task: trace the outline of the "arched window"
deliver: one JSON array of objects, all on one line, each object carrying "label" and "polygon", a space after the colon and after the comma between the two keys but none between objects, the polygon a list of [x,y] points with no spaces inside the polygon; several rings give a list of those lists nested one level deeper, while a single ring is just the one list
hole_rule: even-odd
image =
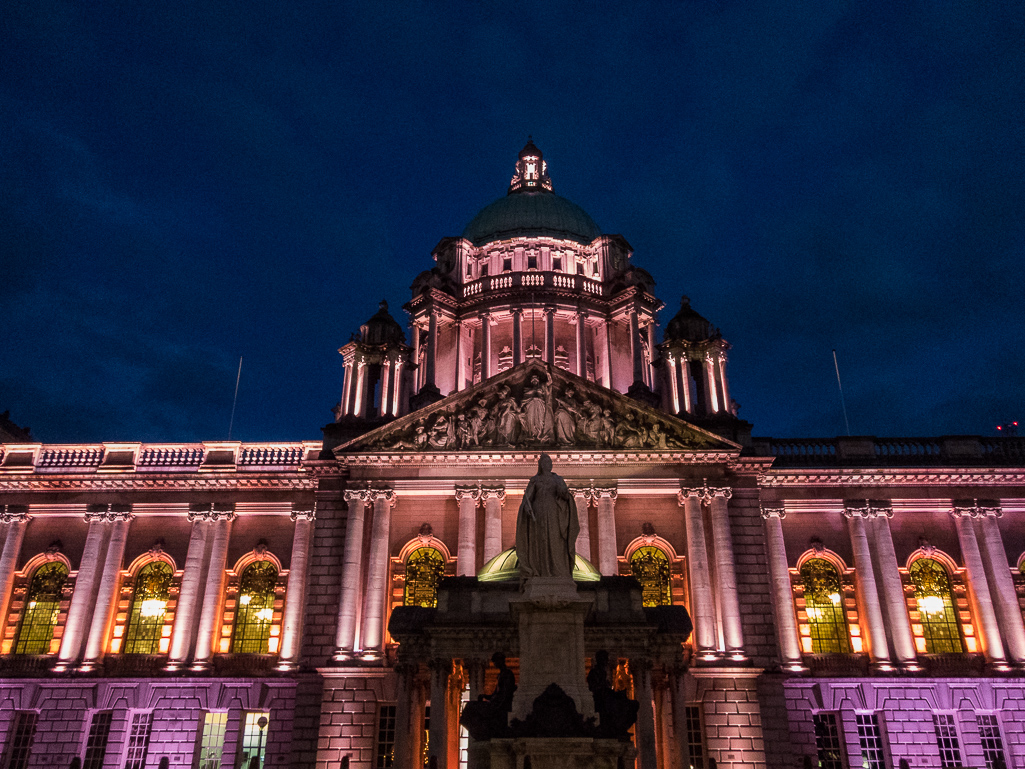
[{"label": "arched window", "polygon": [[437,606],[437,592],[438,582],[444,573],[445,559],[442,553],[434,547],[424,546],[412,551],[406,561],[405,584],[403,604],[407,606],[417,606],[431,608]]},{"label": "arched window", "polygon": [[153,561],[140,569],[136,575],[132,600],[123,650],[125,654],[155,654],[166,650],[168,641],[161,645],[173,571],[172,567],[164,561]]},{"label": "arched window", "polygon": [[940,562],[931,558],[919,558],[910,565],[909,574],[915,590],[915,603],[917,608],[918,622],[912,617],[914,631],[919,652],[928,654],[959,653],[964,651],[948,572]]},{"label": "arched window", "polygon": [[850,637],[843,602],[843,589],[839,572],[834,565],[824,558],[810,558],[801,567],[800,574],[804,589],[804,597],[809,629],[808,636],[811,642],[811,653],[817,654],[832,653],[851,653]]},{"label": "arched window", "polygon": [[236,613],[231,651],[235,653],[268,653],[271,627],[274,614],[275,590],[278,574],[277,567],[270,561],[254,561],[242,572],[239,585],[238,609]]},{"label": "arched window", "polygon": [[650,607],[672,604],[670,573],[670,566],[668,557],[662,549],[654,546],[641,546],[630,556],[630,566],[633,576],[637,578],[642,587],[642,598],[643,606]]},{"label": "arched window", "polygon": [[64,563],[58,560],[42,564],[34,573],[27,592],[25,606],[14,650],[15,654],[35,655],[48,653],[58,617],[62,589],[68,576],[68,569]]}]

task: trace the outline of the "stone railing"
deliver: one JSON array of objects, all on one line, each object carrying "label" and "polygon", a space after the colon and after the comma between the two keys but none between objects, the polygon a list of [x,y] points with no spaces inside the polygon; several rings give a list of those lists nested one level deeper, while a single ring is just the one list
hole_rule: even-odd
[{"label": "stone railing", "polygon": [[601,282],[581,275],[558,272],[544,272],[528,271],[526,272],[515,272],[485,277],[463,284],[463,298],[482,297],[493,291],[506,290],[547,288],[560,289],[591,294],[599,298],[603,294]]},{"label": "stone railing", "polygon": [[56,661],[56,655],[12,655],[0,655],[0,677],[26,677],[49,676]]},{"label": "stone railing", "polygon": [[947,436],[935,438],[882,438],[861,436],[813,439],[752,438],[751,454],[776,457],[773,467],[777,468],[846,466],[855,467],[987,466],[1025,466],[1025,438],[1011,437]]},{"label": "stone railing", "polygon": [[321,441],[302,442],[273,443],[208,442],[191,444],[163,444],[109,443],[93,445],[6,444],[0,457],[0,476],[9,473],[30,473],[61,474],[142,472],[147,473],[177,473],[231,471],[295,471],[307,455],[320,453]]}]

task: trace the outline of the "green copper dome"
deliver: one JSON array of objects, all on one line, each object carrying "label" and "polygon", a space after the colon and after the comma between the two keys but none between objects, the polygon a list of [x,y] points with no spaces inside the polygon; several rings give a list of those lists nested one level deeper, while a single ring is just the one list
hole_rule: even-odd
[{"label": "green copper dome", "polygon": [[517,237],[549,237],[572,240],[582,244],[588,244],[601,235],[601,231],[589,215],[578,206],[554,193],[547,165],[540,150],[529,140],[519,155],[507,196],[492,203],[480,211],[464,230],[463,236],[479,246],[493,241]]},{"label": "green copper dome", "polygon": [[570,201],[551,192],[540,191],[536,192],[514,192],[492,203],[479,212],[464,230],[463,236],[478,246],[498,240],[516,237],[535,237],[546,236],[574,241],[586,245],[601,235],[601,230],[584,210]]},{"label": "green copper dome", "polygon": [[[476,576],[480,582],[501,582],[519,579],[518,559],[514,547],[502,552],[488,561]],[[576,554],[573,572],[573,579],[578,582],[586,582],[599,581],[601,576],[597,569],[584,558]]]}]

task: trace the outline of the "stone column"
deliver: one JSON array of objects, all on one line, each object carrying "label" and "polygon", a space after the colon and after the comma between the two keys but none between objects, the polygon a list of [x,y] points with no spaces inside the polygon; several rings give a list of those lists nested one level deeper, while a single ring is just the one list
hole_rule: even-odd
[{"label": "stone column", "polygon": [[412,346],[413,351],[412,356],[412,362],[414,367],[412,376],[413,376],[412,388],[414,392],[418,392],[423,385],[423,371],[420,365],[420,345],[421,329],[416,320],[414,319],[411,324]]},{"label": "stone column", "polygon": [[103,568],[88,634],[83,661],[79,669],[83,672],[94,670],[104,655],[111,617],[117,602],[122,564],[129,524],[133,517],[129,511],[113,511],[108,514],[112,529],[104,560]]},{"label": "stone column", "polygon": [[705,363],[705,370],[706,389],[708,408],[709,413],[716,413],[720,410],[718,400],[717,388],[715,382],[715,374],[713,361],[710,354],[706,354],[704,361]]},{"label": "stone column", "polygon": [[679,494],[679,504],[684,507],[686,536],[687,540],[687,564],[690,587],[694,630],[693,635],[695,651],[699,659],[708,660],[713,659],[717,656],[716,623],[703,517],[700,498],[703,492],[702,488],[682,488]]},{"label": "stone column", "polygon": [[397,684],[395,733],[393,769],[414,769],[412,747],[413,716],[412,709],[414,679],[416,667],[414,663],[400,662],[394,668]]},{"label": "stone column", "polygon": [[872,514],[868,507],[858,507],[846,506],[843,515],[847,520],[854,558],[856,573],[856,585],[868,630],[869,650],[872,665],[875,669],[886,671],[893,669],[888,647],[885,623],[883,617],[865,525],[865,519]]},{"label": "stone column", "polygon": [[979,540],[987,576],[992,591],[997,617],[1002,630],[1008,657],[1018,666],[1025,664],[1025,628],[1004,546],[997,522],[1003,513],[998,505],[977,507],[977,521],[982,535]]},{"label": "stone column", "polygon": [[4,531],[4,542],[2,552],[0,556],[0,624],[6,626],[7,617],[15,574],[26,527],[30,517],[27,513],[27,508],[13,505],[2,505],[0,509],[0,522]]},{"label": "stone column", "polygon": [[667,351],[665,355],[667,365],[668,387],[668,393],[665,401],[672,414],[679,414],[682,410],[678,377],[677,358],[675,354]]},{"label": "stone column", "polygon": [[591,563],[591,551],[589,529],[589,510],[590,502],[594,495],[590,487],[580,487],[570,486],[569,488],[574,497],[580,528],[575,547],[575,552]]},{"label": "stone column", "polygon": [[522,308],[517,307],[512,309],[513,329],[512,327],[513,349],[513,364],[518,365],[524,361],[524,354],[522,336]]},{"label": "stone column", "polygon": [[165,669],[172,672],[180,670],[188,661],[195,632],[200,603],[201,588],[206,580],[207,550],[210,528],[206,512],[201,510],[189,510],[188,519],[192,524],[191,533],[175,613],[175,618],[167,664]]},{"label": "stone column", "polygon": [[395,359],[394,364],[392,412],[392,416],[399,416],[403,403],[403,359]]},{"label": "stone column", "polygon": [[726,360],[725,355],[720,353],[718,357],[717,363],[722,399],[722,410],[726,412],[730,412],[730,400],[728,388],[728,382],[725,370]]},{"label": "stone column", "polygon": [[612,333],[612,320],[605,320],[603,324],[606,351],[606,379],[605,386],[612,390],[613,382],[613,356]]},{"label": "stone column", "polygon": [[918,672],[922,668],[917,661],[917,653],[913,635],[911,631],[903,585],[893,545],[888,518],[892,516],[892,509],[887,507],[873,508],[874,516],[872,527],[874,535],[875,559],[882,591],[884,612],[898,664],[904,669],[913,672]]},{"label": "stone column", "polygon": [[678,363],[680,375],[678,380],[681,391],[681,401],[683,408],[687,413],[691,413],[693,409],[693,405],[691,401],[690,373],[689,359],[685,352],[680,354]]},{"label": "stone column", "polygon": [[686,710],[687,702],[685,686],[687,670],[681,667],[674,667],[669,673],[669,685],[672,713],[673,741],[677,749],[675,762],[671,765],[671,769],[685,769],[692,765],[687,742],[687,727]]},{"label": "stone column", "polygon": [[597,509],[598,569],[603,576],[618,576],[618,546],[616,540],[615,505],[618,491],[614,488],[596,488],[592,491]]},{"label": "stone column", "polygon": [[585,379],[587,374],[586,367],[586,357],[585,334],[587,313],[583,311],[578,311],[576,318],[576,374]]},{"label": "stone column", "polygon": [[484,382],[491,376],[491,359],[492,355],[490,325],[490,313],[483,312],[479,315],[481,323],[481,381]]},{"label": "stone column", "polygon": [[651,682],[651,661],[639,659],[630,659],[630,669],[634,680],[635,696],[639,704],[638,718],[635,731],[637,739],[638,755],[638,769],[658,769],[656,754],[655,724],[653,708],[653,694]]},{"label": "stone column", "polygon": [[298,666],[306,600],[306,592],[309,575],[308,567],[311,541],[315,517],[315,508],[293,509],[291,517],[295,524],[286,596],[281,629],[281,641],[277,669],[283,671],[295,670]]},{"label": "stone column", "polygon": [[436,387],[436,372],[437,350],[438,324],[437,311],[432,308],[429,312],[428,341],[428,347],[426,357],[426,373],[424,386]]},{"label": "stone column", "polygon": [[977,614],[978,625],[982,631],[983,649],[987,661],[999,670],[1008,666],[984,565],[972,522],[975,512],[974,502],[971,506],[955,506],[952,511],[968,579],[968,590]]},{"label": "stone column", "polygon": [[57,673],[66,671],[76,662],[82,649],[87,631],[87,625],[95,602],[102,565],[100,561],[103,557],[110,531],[107,521],[108,506],[101,505],[102,510],[94,509],[84,515],[89,525],[87,536],[76,579],[58,655],[58,661],[54,669]]},{"label": "stone column", "polygon": [[381,363],[380,386],[380,401],[378,405],[378,416],[383,417],[388,415],[389,409],[390,378],[391,362],[386,356]]},{"label": "stone column", "polygon": [[221,625],[221,613],[227,555],[232,522],[236,517],[232,506],[228,509],[217,510],[218,505],[214,505],[209,514],[213,536],[210,548],[209,561],[193,661],[191,669],[198,671],[209,669],[214,649],[214,636]]},{"label": "stone column", "polygon": [[485,507],[484,530],[484,546],[483,559],[485,563],[502,552],[502,510],[505,498],[505,487],[497,486],[495,487],[481,487],[480,492]]},{"label": "stone column", "polygon": [[340,595],[336,636],[336,648],[333,658],[337,663],[353,659],[356,649],[356,628],[357,612],[360,597],[363,593],[361,582],[365,511],[372,498],[372,492],[367,489],[348,489],[343,493],[348,509],[346,525],[346,536],[343,554]]},{"label": "stone column", "polygon": [[449,769],[448,702],[449,679],[452,669],[452,662],[448,659],[437,659],[430,663],[431,678],[430,691],[430,702],[431,706],[429,736],[429,760],[437,762],[431,764],[431,769]]},{"label": "stone column", "polygon": [[765,522],[767,557],[772,588],[772,598],[783,667],[792,672],[805,672],[794,608],[793,594],[781,522],[785,515],[785,508],[762,508],[761,514]]},{"label": "stone column", "polygon": [[555,365],[555,349],[554,320],[555,308],[551,307],[547,307],[543,309],[545,321],[545,361],[550,365]]},{"label": "stone column", "polygon": [[730,487],[710,488],[706,486],[703,490],[703,497],[709,505],[717,580],[717,587],[722,615],[723,632],[727,656],[738,662],[746,658],[744,645],[734,558],[728,508],[728,500],[733,496]]},{"label": "stone column", "polygon": [[352,360],[346,360],[344,364],[344,375],[343,390],[340,403],[341,407],[341,413],[343,416],[350,415],[352,411],[353,369],[353,364]]},{"label": "stone column", "polygon": [[472,658],[463,661],[468,677],[469,689],[469,701],[473,702],[477,701],[478,695],[483,694],[486,670],[488,666],[488,662],[482,659]]},{"label": "stone column", "polygon": [[362,658],[371,661],[382,660],[384,655],[384,621],[385,605],[388,594],[390,542],[390,514],[395,498],[394,492],[391,488],[373,489],[374,507],[374,516],[368,563],[368,585],[364,604],[362,636]]},{"label": "stone column", "polygon": [[649,321],[646,327],[648,343],[648,349],[649,357],[647,369],[648,373],[649,385],[652,390],[657,390],[657,380],[655,366],[655,345],[656,337],[654,319]]},{"label": "stone column", "polygon": [[476,542],[477,538],[476,519],[476,509],[481,496],[480,486],[455,486],[455,494],[459,507],[458,530],[457,562],[456,575],[472,577],[476,575]]},{"label": "stone column", "polygon": [[630,353],[631,353],[633,372],[633,382],[642,381],[643,377],[643,367],[642,354],[639,335],[638,315],[636,309],[632,309],[629,314]]},{"label": "stone column", "polygon": [[465,388],[465,368],[463,362],[463,330],[462,323],[458,320],[454,323],[453,328],[455,335],[455,359],[454,382],[454,389],[459,392]]}]

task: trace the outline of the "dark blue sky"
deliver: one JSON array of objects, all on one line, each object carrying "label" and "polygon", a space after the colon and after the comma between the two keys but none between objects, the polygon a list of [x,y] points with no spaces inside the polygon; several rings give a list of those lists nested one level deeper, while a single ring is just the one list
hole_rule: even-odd
[{"label": "dark blue sky", "polygon": [[226,437],[239,354],[245,356],[233,437],[244,440],[316,439],[340,393],[342,365],[336,350],[385,297],[402,323],[409,286],[440,237],[458,235],[477,210],[504,193],[516,154],[530,133],[548,158],[556,191],[585,208],[606,232],[623,234],[635,248],[634,262],[655,275],[667,322],[684,292],[734,345],[729,365],[733,393],[758,435],[823,436],[844,433],[830,349],[838,349],[853,433],[886,435],[987,434],[1002,420],[1024,418],[1025,152],[1025,12],[1020,2],[637,2],[597,13],[578,3],[279,3],[138,3],[7,0],[0,7],[0,407],[46,442],[121,440],[186,441]]}]

